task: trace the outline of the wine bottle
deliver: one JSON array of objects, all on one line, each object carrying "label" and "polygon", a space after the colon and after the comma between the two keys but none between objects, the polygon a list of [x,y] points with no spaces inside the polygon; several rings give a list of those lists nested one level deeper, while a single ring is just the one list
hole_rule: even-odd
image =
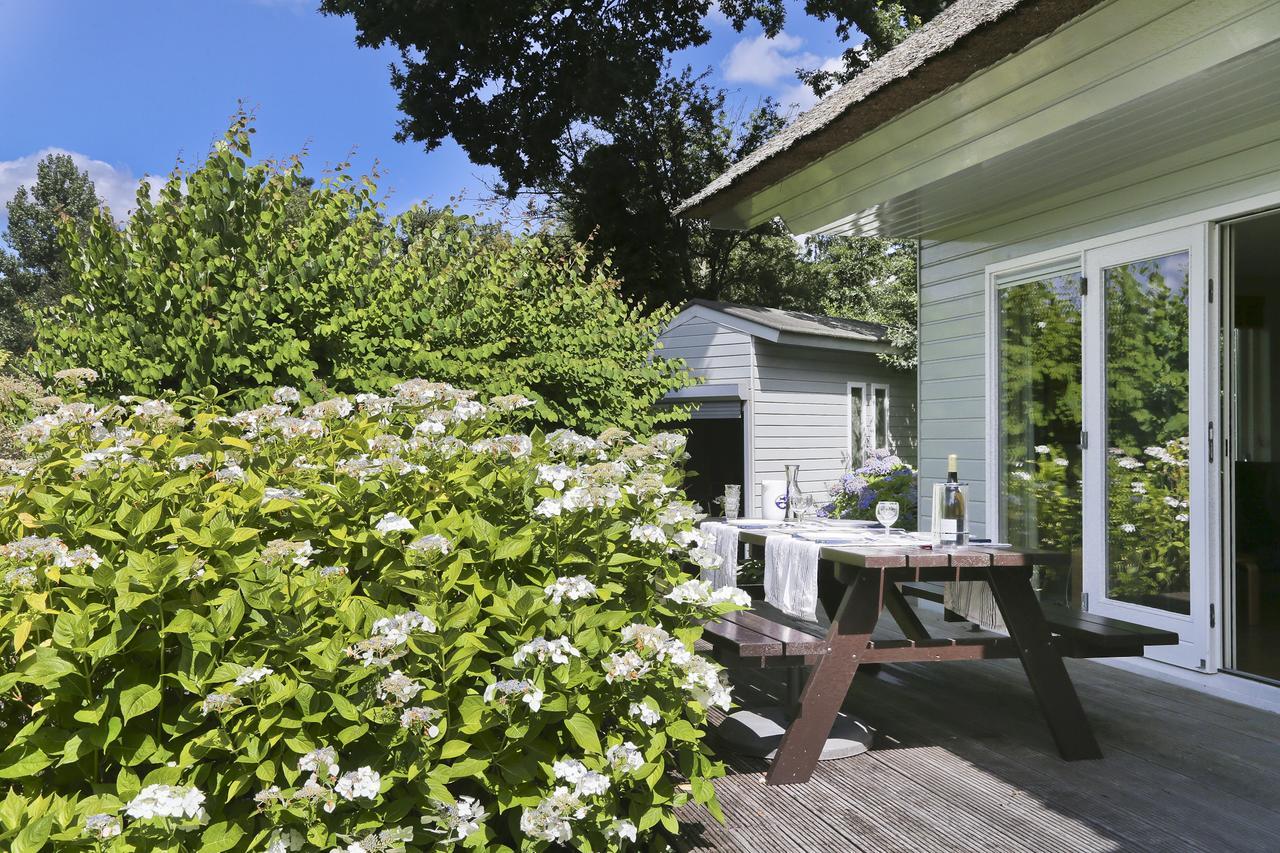
[{"label": "wine bottle", "polygon": [[968,538],[966,495],[967,488],[958,481],[958,456],[952,453],[948,458],[948,468],[947,481],[944,485],[940,513],[940,543],[945,546],[961,546],[967,544]]}]

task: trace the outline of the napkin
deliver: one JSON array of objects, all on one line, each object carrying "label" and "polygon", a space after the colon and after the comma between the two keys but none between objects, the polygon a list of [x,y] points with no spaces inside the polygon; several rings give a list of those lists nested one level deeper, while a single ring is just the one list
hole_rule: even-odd
[{"label": "napkin", "polygon": [[739,529],[731,525],[718,522],[704,522],[700,528],[701,532],[711,536],[710,549],[723,559],[719,567],[712,569],[703,568],[701,572],[701,579],[710,582],[713,588],[730,587],[737,587],[737,576],[739,545]]},{"label": "napkin", "polygon": [[764,578],[766,602],[791,617],[810,622],[815,621],[818,608],[818,596],[817,581],[820,544],[801,540],[786,534],[767,535],[765,549],[765,573]]}]

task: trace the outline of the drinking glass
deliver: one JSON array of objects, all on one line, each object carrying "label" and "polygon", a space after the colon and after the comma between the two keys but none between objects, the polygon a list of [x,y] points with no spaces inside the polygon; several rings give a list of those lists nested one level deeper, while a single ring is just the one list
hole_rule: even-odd
[{"label": "drinking glass", "polygon": [[725,486],[723,501],[724,518],[728,519],[735,519],[739,517],[741,498],[741,485],[732,484]]},{"label": "drinking glass", "polygon": [[893,525],[899,517],[899,504],[895,501],[881,501],[876,504],[875,512],[877,520],[884,526],[886,534],[890,532]]}]

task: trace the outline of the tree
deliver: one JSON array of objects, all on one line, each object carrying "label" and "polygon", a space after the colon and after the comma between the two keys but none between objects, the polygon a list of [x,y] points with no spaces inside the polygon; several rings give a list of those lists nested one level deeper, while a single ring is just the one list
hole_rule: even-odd
[{"label": "tree", "polygon": [[844,50],[841,69],[835,70],[818,69],[802,71],[799,76],[820,96],[852,79],[876,59],[886,53],[907,37],[911,32],[929,21],[949,5],[954,0],[806,0],[805,11],[822,20],[835,19],[837,26],[837,35],[847,43],[861,34],[866,38]]},{"label": "tree", "polygon": [[36,168],[36,180],[30,189],[21,185],[7,205],[8,225],[3,238],[14,253],[0,252],[0,345],[13,351],[23,351],[30,342],[31,327],[23,317],[23,306],[50,304],[62,295],[67,270],[57,240],[60,225],[65,219],[80,229],[102,205],[87,173],[78,169],[68,154],[50,154],[39,161]]},{"label": "tree", "polygon": [[[712,35],[702,22],[713,6],[726,15],[738,31],[754,19],[768,36],[778,35],[786,21],[785,0],[620,0],[606,4],[593,0],[572,0],[551,4],[538,0],[507,0],[495,3],[460,3],[449,0],[321,0],[323,13],[352,16],[357,28],[357,43],[365,47],[394,46],[402,57],[391,73],[404,115],[397,138],[422,142],[431,150],[451,136],[474,162],[497,167],[508,194],[542,185],[560,169],[562,144],[576,127],[597,127],[656,91],[669,56],[676,51],[706,43]],[[804,13],[836,21],[840,36],[853,41],[861,31],[868,41],[845,53],[853,72],[945,6],[947,0],[804,0]],[[822,75],[812,78],[820,91],[834,81]]]},{"label": "tree", "polygon": [[335,176],[308,191],[299,158],[282,164],[251,163],[250,121],[242,114],[200,166],[170,175],[156,202],[141,188],[137,209],[123,229],[100,211],[83,231],[64,223],[60,237],[67,261],[68,296],[45,310],[36,329],[37,366],[44,379],[61,369],[86,366],[99,372],[96,394],[198,394],[210,387],[244,405],[264,402],[277,385],[296,385],[311,399],[328,393],[386,389],[406,377],[423,376],[495,394],[522,394],[535,401],[534,415],[543,423],[598,431],[611,424],[643,433],[670,416],[652,408],[662,394],[688,384],[680,363],[651,357],[669,310],[646,311],[624,299],[603,269],[590,266],[585,249],[536,235],[500,238],[447,211],[416,211],[388,222],[371,178],[355,178],[340,167]]},{"label": "tree", "polygon": [[843,238],[813,237],[806,242],[812,265],[811,273],[820,280],[809,288],[819,295],[816,310],[830,315],[851,317],[885,325],[895,350],[882,358],[889,364],[904,369],[914,369],[918,363],[917,316],[917,273],[914,241],[898,241],[881,238]]},{"label": "tree", "polygon": [[796,290],[801,259],[798,245],[777,222],[746,232],[716,231],[701,221],[678,218],[671,213],[680,200],[691,195],[784,125],[776,104],[767,100],[744,116],[728,115],[725,94],[688,69],[677,76],[664,77],[655,90],[643,97],[625,100],[621,109],[594,128],[569,134],[561,167],[544,189],[553,199],[554,212],[575,240],[588,241],[596,263],[609,257],[626,293],[634,297],[675,303],[697,297],[802,307],[810,305],[810,295]]}]

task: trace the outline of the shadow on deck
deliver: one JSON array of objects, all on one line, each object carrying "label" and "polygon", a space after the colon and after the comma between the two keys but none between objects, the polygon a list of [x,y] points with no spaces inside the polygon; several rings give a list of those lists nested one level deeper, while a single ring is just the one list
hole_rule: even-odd
[{"label": "shadow on deck", "polygon": [[[810,783],[772,789],[764,785],[765,762],[726,755],[730,775],[716,784],[726,821],[723,826],[699,806],[684,809],[678,849],[692,851],[999,851],[1214,851],[1280,851],[1280,717],[1091,661],[1066,662],[1106,757],[1100,761],[1066,762],[1060,759],[1017,660],[885,666],[876,676],[858,675],[844,707],[877,729],[874,750],[857,757],[821,763]],[[783,686],[776,673],[734,673],[737,700],[746,707],[776,703]]]}]

